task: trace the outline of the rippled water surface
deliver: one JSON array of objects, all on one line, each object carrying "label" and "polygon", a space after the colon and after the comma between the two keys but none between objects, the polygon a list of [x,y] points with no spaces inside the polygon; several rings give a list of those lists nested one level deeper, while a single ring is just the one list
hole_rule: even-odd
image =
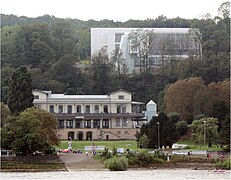
[{"label": "rippled water surface", "polygon": [[151,179],[164,180],[168,179],[178,180],[187,179],[185,180],[194,179],[202,180],[200,179],[215,180],[228,180],[231,178],[230,171],[220,172],[214,172],[211,170],[188,170],[184,169],[170,170],[167,169],[163,170],[137,170],[119,171],[114,172],[110,171],[81,171],[59,172],[45,172],[15,173],[16,172],[9,173],[1,172],[1,179],[4,180],[13,179],[20,180],[31,179],[42,180],[47,179],[52,180],[50,179],[63,180],[102,180],[106,179],[125,180],[147,180]]}]

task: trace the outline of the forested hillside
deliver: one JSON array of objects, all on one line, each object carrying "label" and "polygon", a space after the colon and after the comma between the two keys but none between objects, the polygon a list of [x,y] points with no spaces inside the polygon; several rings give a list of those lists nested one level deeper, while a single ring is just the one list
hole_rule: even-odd
[{"label": "forested hillside", "polygon": [[[208,16],[203,19],[184,19],[179,17],[170,19],[162,15],[155,19],[139,20],[130,20],[126,22],[114,22],[110,20],[95,21],[95,20],[84,21],[76,19],[60,19],[53,16],[47,15],[35,18],[19,17],[12,15],[7,15],[1,14],[1,74],[2,80],[1,97],[3,102],[7,104],[10,78],[15,70],[22,65],[26,66],[29,70],[32,80],[32,89],[51,90],[55,93],[78,94],[104,94],[121,88],[133,92],[135,101],[147,102],[151,99],[158,103],[158,107],[159,111],[176,112],[180,113],[182,119],[191,122],[196,114],[204,114],[214,116],[214,109],[222,106],[229,110],[229,102],[225,102],[229,97],[230,60],[230,18],[224,2],[219,9],[219,17],[211,18]],[[112,65],[101,61],[94,61],[94,63],[90,63],[90,27],[151,27],[156,28],[160,27],[171,28],[198,28],[202,34],[202,41],[203,57],[196,59],[192,57],[183,61],[177,61],[172,65],[159,70],[158,74],[145,73],[129,75],[116,73]],[[190,99],[190,103],[194,105],[187,112],[188,105],[183,106],[183,100],[177,99],[178,95],[173,99],[175,87],[181,83],[183,87],[189,81],[192,89],[185,92],[182,88],[176,91],[184,91],[184,97],[191,96],[195,99]],[[183,110],[171,104],[173,101],[182,103],[179,105]],[[218,96],[216,93],[220,92],[220,88],[223,88],[225,92]],[[80,63],[84,65],[84,69],[77,68]],[[207,94],[202,96],[201,92]],[[228,110],[223,113],[228,114]]]}]

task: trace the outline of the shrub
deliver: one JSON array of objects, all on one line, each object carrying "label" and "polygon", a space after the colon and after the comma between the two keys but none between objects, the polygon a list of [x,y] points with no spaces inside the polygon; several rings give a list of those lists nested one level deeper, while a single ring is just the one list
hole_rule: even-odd
[{"label": "shrub", "polygon": [[223,161],[218,161],[216,164],[217,167],[219,168],[226,169],[230,169],[230,159],[231,161],[230,156],[229,158],[222,162]]},{"label": "shrub", "polygon": [[127,169],[128,165],[128,161],[125,157],[117,158],[119,157],[114,157],[112,158],[107,160],[106,165],[107,168],[112,171],[123,171]]}]

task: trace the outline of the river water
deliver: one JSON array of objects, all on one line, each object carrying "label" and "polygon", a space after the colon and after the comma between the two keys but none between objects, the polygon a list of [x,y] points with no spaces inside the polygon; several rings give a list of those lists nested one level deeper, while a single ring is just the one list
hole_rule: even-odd
[{"label": "river water", "polygon": [[92,180],[103,180],[107,179],[118,180],[155,180],[153,179],[162,180],[205,180],[230,180],[231,176],[230,175],[230,171],[219,172],[215,172],[211,170],[198,170],[178,169],[174,170],[163,169],[159,170],[139,170],[117,171],[80,171],[58,172],[12,172],[10,173],[6,172],[2,172],[0,176],[2,180],[13,180],[11,179],[20,180],[32,179],[37,180]]}]

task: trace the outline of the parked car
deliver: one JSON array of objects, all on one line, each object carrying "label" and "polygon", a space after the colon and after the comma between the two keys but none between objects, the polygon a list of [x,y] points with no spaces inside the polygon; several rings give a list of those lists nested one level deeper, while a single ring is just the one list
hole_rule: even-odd
[{"label": "parked car", "polygon": [[62,153],[69,153],[70,150],[69,149],[66,149],[62,150]]}]

